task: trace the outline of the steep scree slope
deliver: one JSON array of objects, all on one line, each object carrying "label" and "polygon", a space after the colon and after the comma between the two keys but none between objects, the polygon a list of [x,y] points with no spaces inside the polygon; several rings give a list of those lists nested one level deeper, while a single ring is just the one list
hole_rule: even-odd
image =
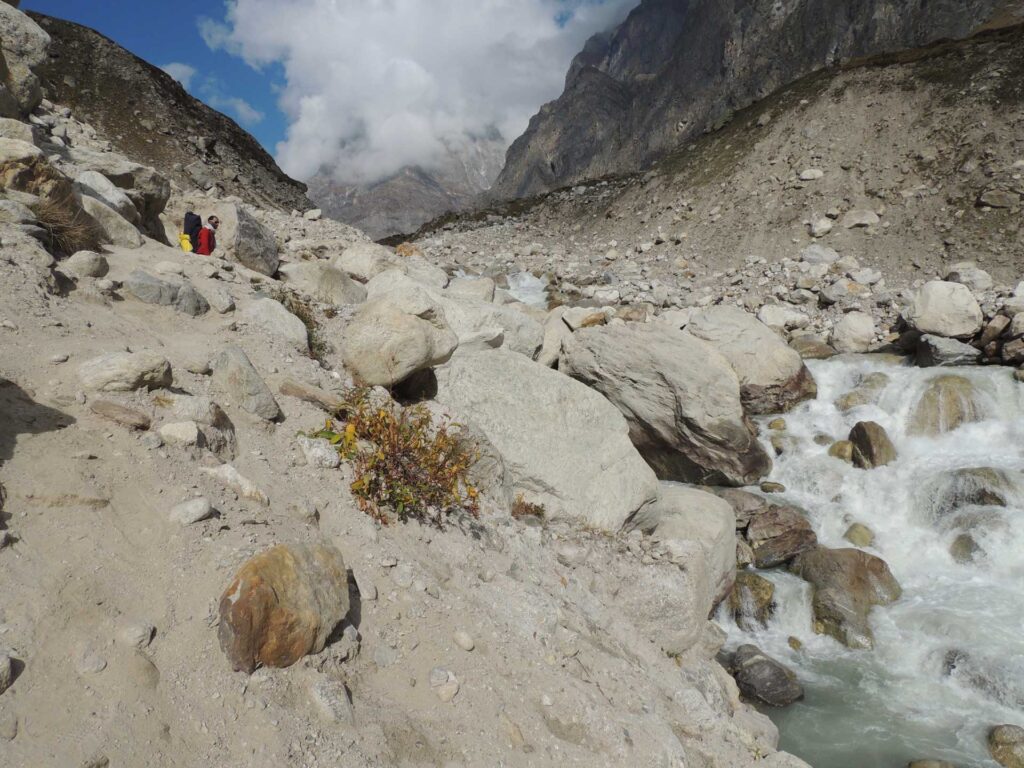
[{"label": "steep scree slope", "polygon": [[563,95],[542,108],[508,152],[506,165],[492,192],[498,197],[521,197],[607,174],[634,171],[661,154],[723,121],[730,113],[748,105],[801,76],[838,61],[919,46],[944,38],[962,38],[991,21],[1010,18],[1022,10],[1020,0],[868,0],[856,3],[833,0],[744,0],[729,4],[714,0],[645,0],[615,31],[592,38],[571,65]]}]

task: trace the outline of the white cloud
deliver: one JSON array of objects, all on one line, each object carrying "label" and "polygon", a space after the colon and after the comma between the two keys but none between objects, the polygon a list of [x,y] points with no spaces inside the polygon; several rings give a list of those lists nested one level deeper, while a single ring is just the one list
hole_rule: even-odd
[{"label": "white cloud", "polygon": [[371,0],[228,0],[225,20],[200,20],[201,32],[208,45],[240,56],[257,69],[277,62],[283,66],[285,83],[278,100],[289,121],[287,139],[277,146],[278,160],[290,174],[306,179],[324,166],[335,168],[335,176],[346,181],[372,181],[410,164],[429,166],[443,156],[445,142],[456,143],[468,135],[481,135],[496,127],[509,142],[519,135],[538,106],[560,94],[569,62],[588,36],[617,22],[639,0]]},{"label": "white cloud", "polygon": [[248,126],[256,125],[264,119],[265,114],[255,108],[244,99],[239,97],[226,97],[214,94],[206,94],[205,99],[209,105],[220,111],[232,114],[242,124]]},{"label": "white cloud", "polygon": [[172,62],[161,67],[161,69],[182,85],[185,89],[189,89],[193,78],[197,73],[196,68],[184,63],[176,62]]}]

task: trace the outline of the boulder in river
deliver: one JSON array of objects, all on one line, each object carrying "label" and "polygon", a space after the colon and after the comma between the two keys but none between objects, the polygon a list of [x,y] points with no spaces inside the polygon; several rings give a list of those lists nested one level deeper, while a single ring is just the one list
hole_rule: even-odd
[{"label": "boulder in river", "polygon": [[819,546],[801,554],[792,561],[790,570],[813,585],[812,607],[814,616],[814,631],[819,634],[828,634],[848,647],[856,649],[871,649],[875,642],[868,618],[872,606],[889,604],[901,597],[902,589],[885,562],[879,558],[857,549],[832,549]]},{"label": "boulder in river", "polygon": [[958,340],[927,334],[922,336],[918,342],[916,353],[916,362],[919,367],[944,367],[973,365],[977,363],[981,353],[977,348]]},{"label": "boulder in river", "polygon": [[631,324],[580,329],[564,341],[559,369],[601,393],[620,410],[628,422],[633,443],[662,479],[703,484],[750,485],[767,474],[772,462],[756,438],[752,424],[744,417],[738,378],[729,363],[712,346],[686,332],[659,325]]},{"label": "boulder in river", "polygon": [[321,545],[308,547],[278,545],[252,558],[241,568],[220,599],[219,643],[235,671],[253,672],[257,666],[288,667],[308,654],[321,652],[331,634],[349,611],[349,595],[347,571],[341,554],[333,546]]},{"label": "boulder in river", "polygon": [[801,553],[817,545],[817,538],[805,514],[802,510],[792,506],[771,505],[768,509],[752,519],[746,531],[746,538],[752,549],[756,568],[771,568],[785,563]]},{"label": "boulder in river", "polygon": [[755,572],[745,570],[737,572],[734,586],[729,596],[728,606],[738,626],[745,631],[755,631],[766,627],[775,607],[774,597],[775,589],[774,583]]},{"label": "boulder in river", "polygon": [[890,377],[882,372],[871,372],[860,377],[854,389],[837,398],[834,405],[841,411],[848,411],[861,406],[876,403],[882,392],[890,381]]},{"label": "boulder in river", "polygon": [[816,383],[797,351],[788,346],[779,335],[752,315],[738,308],[723,306],[710,307],[693,316],[686,328],[688,333],[709,343],[727,360],[738,376],[743,405],[749,414],[764,414],[788,411],[801,402],[815,397],[817,393]]},{"label": "boulder in river", "polygon": [[896,450],[884,428],[875,422],[865,421],[856,424],[850,432],[849,441],[853,445],[852,458],[854,466],[863,469],[870,469],[887,465],[897,458]]},{"label": "boulder in river", "polygon": [[1024,768],[1024,728],[1015,725],[1005,724],[993,727],[988,734],[988,744],[990,753],[995,760],[1005,768]]},{"label": "boulder in river", "polygon": [[756,647],[748,644],[740,646],[733,655],[730,661],[730,671],[743,695],[773,707],[785,707],[804,697],[804,692],[795,675],[791,670]]},{"label": "boulder in river", "polygon": [[933,436],[952,431],[966,423],[980,421],[982,414],[976,400],[976,394],[972,382],[966,377],[949,374],[933,378],[920,398],[911,415],[908,431],[910,435]]}]

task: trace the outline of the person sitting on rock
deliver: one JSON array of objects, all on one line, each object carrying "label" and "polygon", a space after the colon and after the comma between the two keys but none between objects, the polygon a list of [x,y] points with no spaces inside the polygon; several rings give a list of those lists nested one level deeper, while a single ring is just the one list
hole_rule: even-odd
[{"label": "person sitting on rock", "polygon": [[195,251],[196,255],[211,255],[216,248],[216,238],[215,233],[220,223],[219,219],[215,214],[208,217],[207,222],[202,228],[199,233],[198,240],[198,244]]}]

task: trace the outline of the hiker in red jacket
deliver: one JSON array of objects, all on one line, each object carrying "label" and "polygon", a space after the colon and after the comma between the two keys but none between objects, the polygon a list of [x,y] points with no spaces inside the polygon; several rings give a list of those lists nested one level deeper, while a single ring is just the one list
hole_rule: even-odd
[{"label": "hiker in red jacket", "polygon": [[195,252],[198,255],[211,255],[216,247],[216,242],[215,231],[219,226],[220,222],[217,216],[213,215],[208,217],[207,224],[200,229],[198,236],[198,243]]}]

